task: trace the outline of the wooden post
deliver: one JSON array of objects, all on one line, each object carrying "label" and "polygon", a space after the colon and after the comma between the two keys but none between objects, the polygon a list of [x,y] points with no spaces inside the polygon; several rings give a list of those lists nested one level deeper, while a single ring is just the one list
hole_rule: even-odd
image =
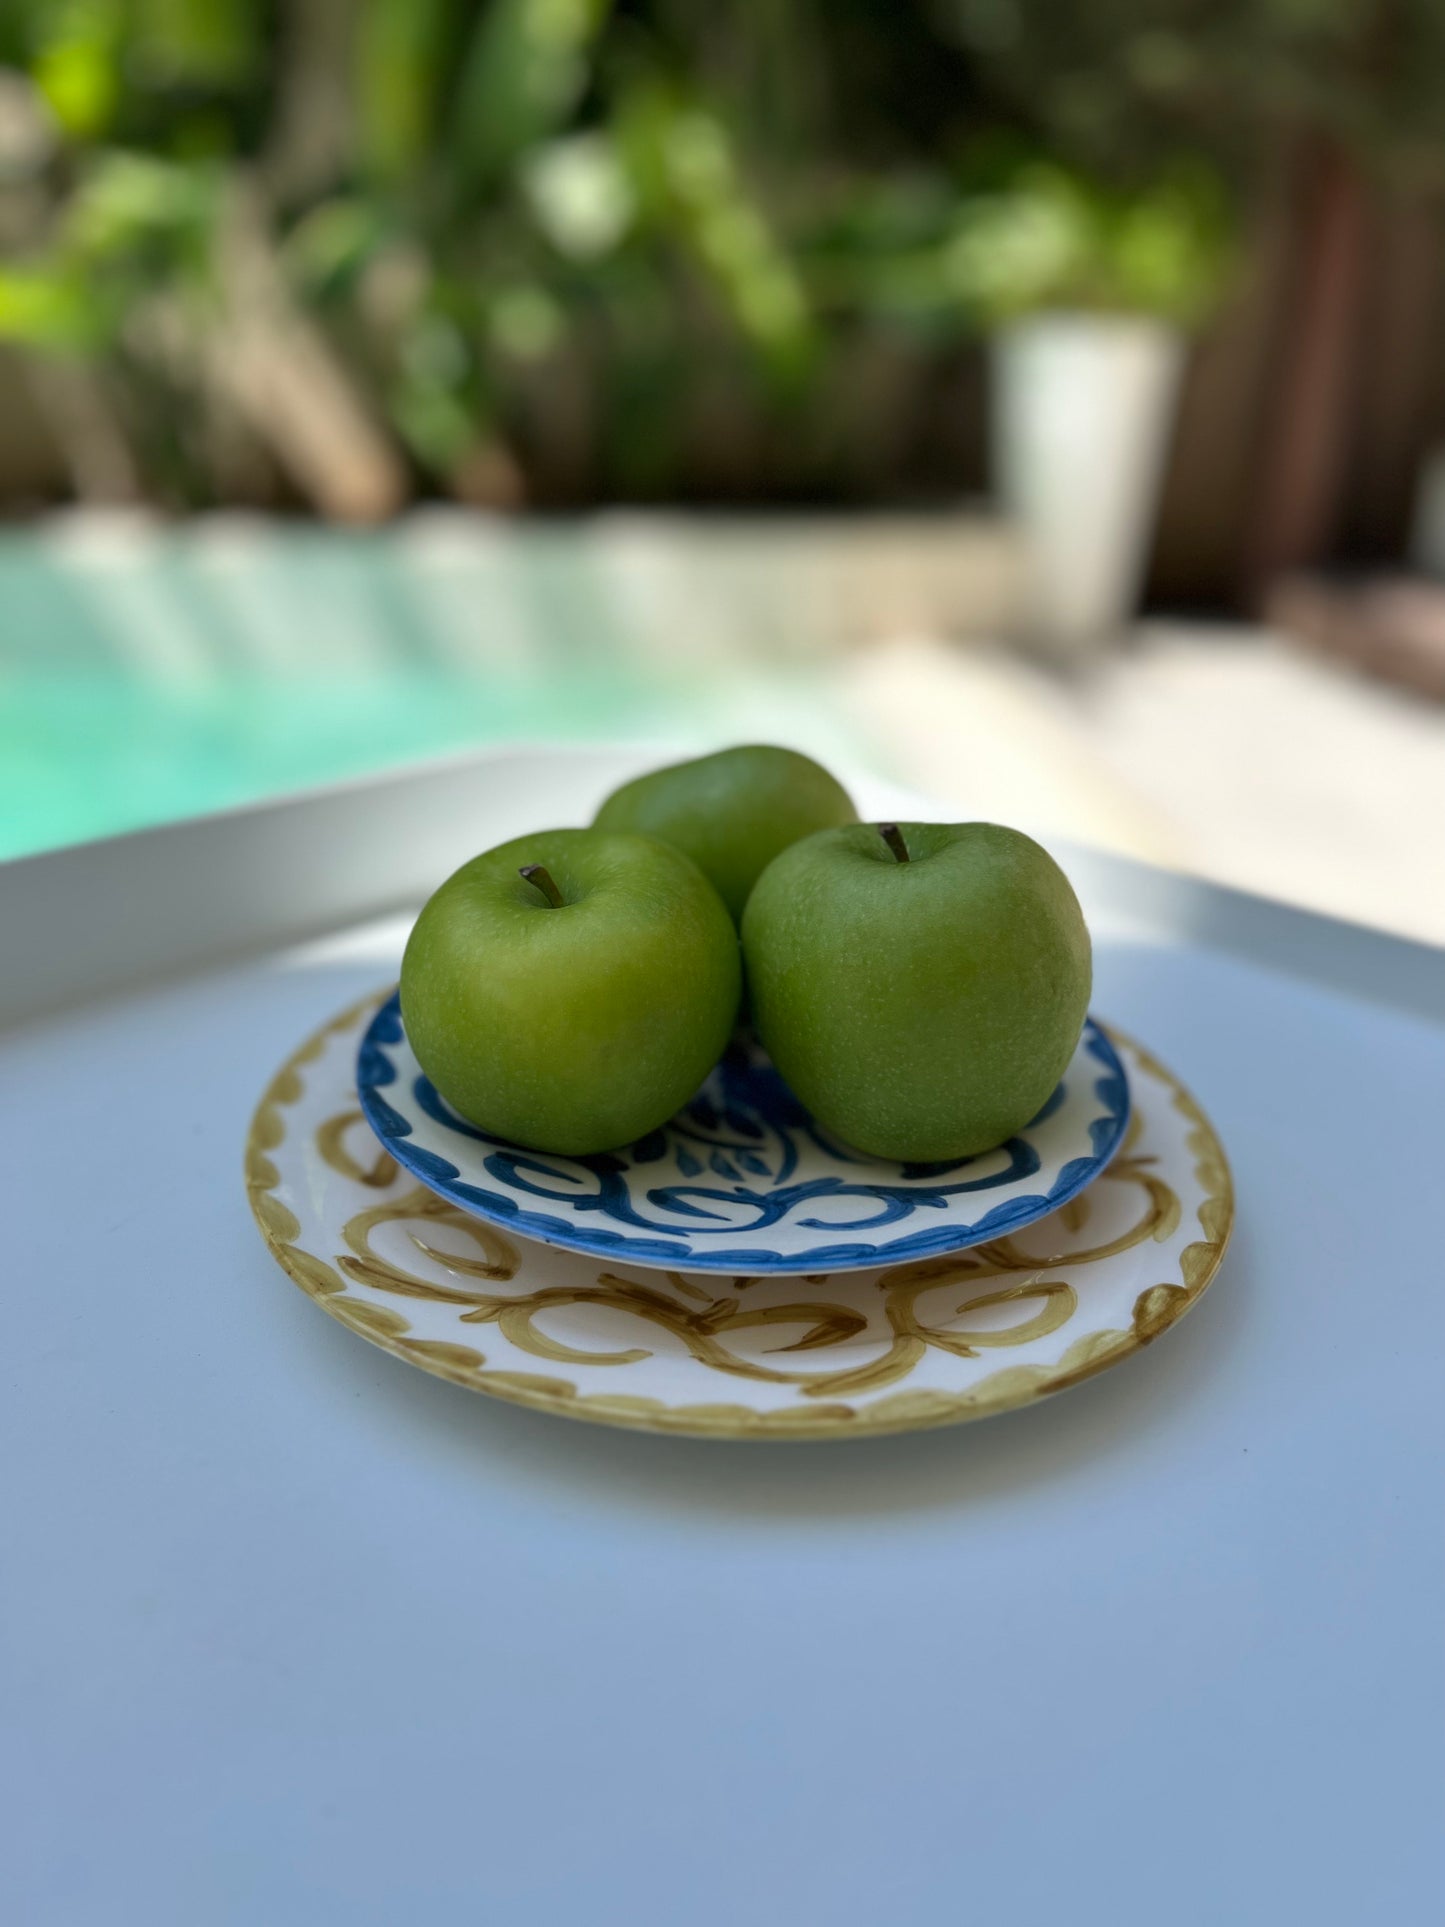
[{"label": "wooden post", "polygon": [[1267,404],[1259,461],[1255,513],[1245,559],[1246,599],[1256,608],[1277,576],[1325,561],[1335,540],[1343,498],[1367,265],[1370,208],[1358,168],[1338,142],[1313,131],[1301,137],[1298,166],[1298,241],[1294,273],[1282,307],[1273,397]]}]

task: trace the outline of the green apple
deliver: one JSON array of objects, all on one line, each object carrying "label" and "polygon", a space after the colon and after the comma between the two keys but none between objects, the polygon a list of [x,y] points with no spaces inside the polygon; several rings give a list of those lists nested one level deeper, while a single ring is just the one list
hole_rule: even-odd
[{"label": "green apple", "polygon": [[406,947],[401,974],[402,1016],[417,1059],[442,1096],[461,1115],[488,1133],[546,1151],[583,1155],[623,1146],[659,1126],[694,1095],[727,1043],[740,1001],[740,962],[736,932],[717,894],[690,858],[653,838],[594,829],[559,829],[516,838],[473,859],[445,881],[424,906]]},{"label": "green apple", "polygon": [[1044,1106],[1077,1046],[1091,990],[1091,943],[1079,905],[1065,874],[1039,845],[1016,830],[984,823],[847,826],[823,831],[784,850],[757,883],[743,920],[744,959],[755,1027],[783,1075],[826,1130],[871,1155],[910,1162],[949,1162],[996,1146],[1025,1125]]},{"label": "green apple", "polygon": [[766,866],[790,844],[821,829],[857,820],[848,792],[824,769],[805,755],[779,747],[754,745],[737,747],[647,773],[613,791],[596,814],[595,827],[638,832],[658,837],[685,851],[708,876],[737,922],[751,892]]}]

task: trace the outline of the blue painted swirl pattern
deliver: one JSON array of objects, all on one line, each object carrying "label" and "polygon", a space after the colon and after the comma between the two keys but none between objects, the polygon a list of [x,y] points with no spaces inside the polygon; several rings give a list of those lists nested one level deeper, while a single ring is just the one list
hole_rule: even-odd
[{"label": "blue painted swirl pattern", "polygon": [[1075,1196],[1103,1169],[1122,1141],[1130,1110],[1126,1073],[1109,1037],[1091,1017],[1064,1080],[1032,1124],[997,1150],[953,1164],[897,1164],[864,1157],[829,1137],[798,1102],[757,1042],[740,1032],[693,1101],[664,1127],[621,1151],[576,1158],[532,1151],[490,1136],[455,1114],[418,1066],[405,1037],[398,997],[393,994],[373,1018],[360,1046],[357,1075],[361,1106],[375,1133],[402,1165],[450,1202],[519,1234],[620,1262],[679,1269],[780,1273],[865,1267],[945,1254],[1020,1229]]}]

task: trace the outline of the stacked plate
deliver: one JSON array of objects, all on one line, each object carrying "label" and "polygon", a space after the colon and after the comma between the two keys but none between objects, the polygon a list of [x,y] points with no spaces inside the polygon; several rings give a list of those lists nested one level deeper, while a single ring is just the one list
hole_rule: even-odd
[{"label": "stacked plate", "polygon": [[663,1129],[617,1153],[577,1158],[535,1152],[488,1136],[454,1114],[418,1067],[394,995],[342,1014],[298,1050],[272,1081],[253,1121],[246,1177],[262,1232],[288,1274],[342,1322],[411,1363],[472,1388],[574,1417],[655,1430],[732,1437],[841,1437],[947,1423],[1026,1403],[1084,1379],[1148,1343],[1192,1305],[1217,1270],[1233,1217],[1228,1167],[1214,1133],[1186,1091],[1147,1053],[1090,1019],[1062,1083],[1032,1125],[993,1152],[949,1165],[903,1165],[867,1158],[830,1139],[803,1109],[756,1043],[741,1032],[696,1098]]}]

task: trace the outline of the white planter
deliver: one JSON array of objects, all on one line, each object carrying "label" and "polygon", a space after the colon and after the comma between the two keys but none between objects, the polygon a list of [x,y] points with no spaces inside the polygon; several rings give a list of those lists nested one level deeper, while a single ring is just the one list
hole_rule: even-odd
[{"label": "white planter", "polygon": [[1183,354],[1182,336],[1162,323],[1140,318],[1058,313],[1018,322],[995,338],[991,370],[994,483],[1005,508],[1019,525],[1028,558],[1024,619],[1027,638],[1060,656],[1081,656],[1116,637],[1133,613],[1154,526],[1160,480],[1172,427]]}]

